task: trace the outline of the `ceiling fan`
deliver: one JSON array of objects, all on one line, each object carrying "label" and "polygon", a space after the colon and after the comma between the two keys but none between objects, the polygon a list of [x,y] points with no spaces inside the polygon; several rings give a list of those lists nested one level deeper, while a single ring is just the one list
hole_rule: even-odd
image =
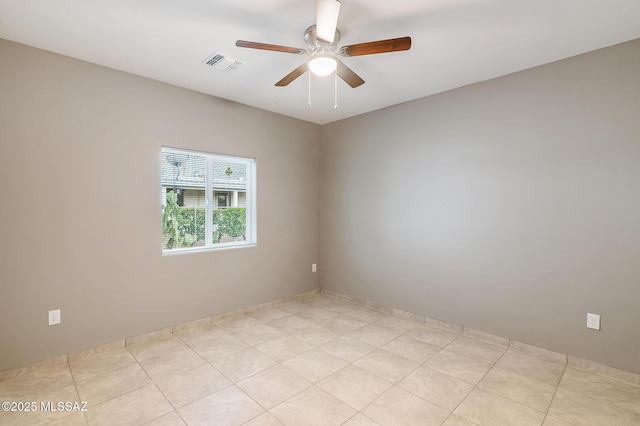
[{"label": "ceiling fan", "polygon": [[295,69],[275,84],[280,87],[288,85],[308,70],[317,75],[328,75],[335,71],[340,78],[353,88],[363,85],[365,81],[336,57],[341,56],[349,57],[409,50],[411,46],[411,37],[405,37],[375,41],[337,47],[340,37],[340,31],[336,28],[341,4],[339,0],[318,0],[317,7],[317,23],[306,29],[304,36],[307,45],[306,49],[241,40],[236,40],[236,46],[240,47],[265,50],[295,54],[306,54],[310,56],[309,60]]}]

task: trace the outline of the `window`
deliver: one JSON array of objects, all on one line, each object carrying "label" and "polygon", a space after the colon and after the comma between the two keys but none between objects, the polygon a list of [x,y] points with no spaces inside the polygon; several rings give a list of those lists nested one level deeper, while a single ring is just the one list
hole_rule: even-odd
[{"label": "window", "polygon": [[216,199],[217,197],[217,208],[219,209],[223,208],[227,208],[227,198],[228,194],[227,193],[217,192]]},{"label": "window", "polygon": [[196,152],[164,147],[161,151],[162,219],[162,245],[163,253],[168,253],[256,245],[255,159]]}]

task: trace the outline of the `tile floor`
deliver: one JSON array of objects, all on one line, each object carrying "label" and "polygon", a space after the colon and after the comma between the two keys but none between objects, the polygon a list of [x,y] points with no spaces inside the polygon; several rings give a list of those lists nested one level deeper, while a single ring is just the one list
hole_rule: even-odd
[{"label": "tile floor", "polygon": [[[208,324],[204,324],[129,344],[113,344],[50,361],[47,367],[0,380],[0,401],[37,402],[36,412],[0,412],[0,424],[103,425],[147,424],[152,425],[351,425],[546,425],[640,425],[640,386],[558,363],[456,333],[391,316],[353,303],[319,294]],[[38,405],[42,402],[87,401],[86,411],[41,411]]]}]

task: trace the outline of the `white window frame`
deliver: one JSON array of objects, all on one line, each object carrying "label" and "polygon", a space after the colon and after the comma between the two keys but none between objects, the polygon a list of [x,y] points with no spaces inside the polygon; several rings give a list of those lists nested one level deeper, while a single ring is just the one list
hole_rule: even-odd
[{"label": "white window frame", "polygon": [[[234,156],[161,146],[161,161],[165,161],[164,157],[166,153],[174,153],[186,155],[195,155],[205,157],[206,161],[205,182],[205,197],[206,201],[205,214],[205,245],[198,247],[188,247],[168,249],[162,249],[163,255],[168,255],[248,247],[253,247],[257,245],[256,165],[256,160],[252,158]],[[215,205],[213,194],[213,164],[217,161],[227,161],[244,164],[246,169],[245,181],[246,185],[246,240],[216,243],[213,242],[213,210]]]}]

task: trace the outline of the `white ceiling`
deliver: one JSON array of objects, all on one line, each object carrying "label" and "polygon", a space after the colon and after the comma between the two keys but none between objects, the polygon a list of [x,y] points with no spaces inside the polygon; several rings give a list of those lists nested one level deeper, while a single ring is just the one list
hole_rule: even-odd
[{"label": "white ceiling", "polygon": [[[367,82],[354,90],[339,80],[337,91],[338,108],[334,109],[334,77],[311,77],[311,103],[308,107],[309,81],[307,73],[286,87],[274,87],[274,83],[305,61],[305,56],[235,47],[237,39],[304,48],[303,30],[315,23],[316,0],[0,0],[0,37],[83,60],[319,124],[323,124],[447,90],[511,73],[640,37],[640,0],[343,0],[338,25],[342,35],[341,45],[406,36],[412,36],[413,45],[410,51],[346,58],[342,61]],[[243,62],[239,69],[229,72],[217,71],[200,63],[215,51]]]}]

